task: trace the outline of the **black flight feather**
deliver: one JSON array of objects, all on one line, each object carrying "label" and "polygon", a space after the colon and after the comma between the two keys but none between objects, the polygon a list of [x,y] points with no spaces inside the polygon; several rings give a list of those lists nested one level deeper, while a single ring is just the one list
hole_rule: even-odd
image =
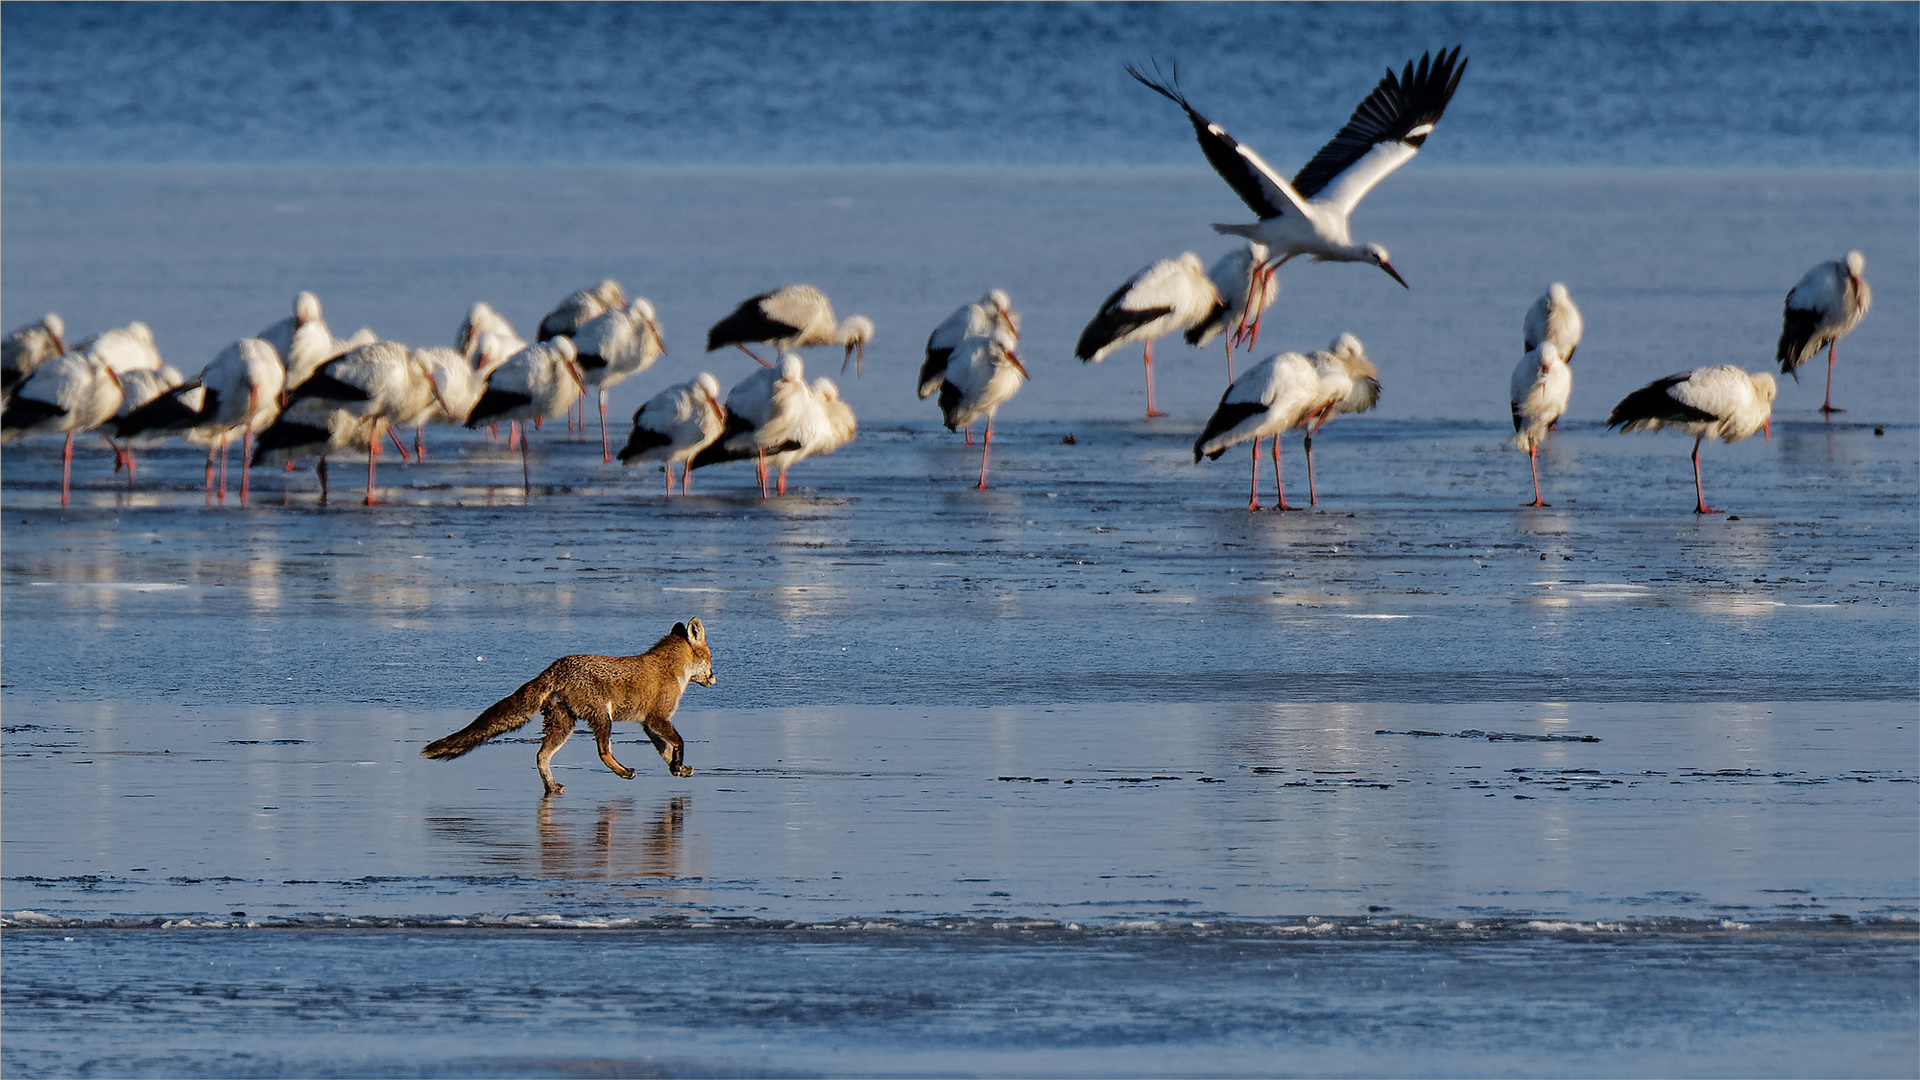
[{"label": "black flight feather", "polygon": [[1390,68],[1371,94],[1358,106],[1346,124],[1292,179],[1293,188],[1304,198],[1312,198],[1330,182],[1379,143],[1398,140],[1418,149],[1426,136],[1408,134],[1419,125],[1437,123],[1451,99],[1467,64],[1463,61],[1456,63],[1461,46],[1455,46],[1451,52],[1443,48],[1431,62],[1425,52],[1416,66],[1409,60],[1398,79]]}]

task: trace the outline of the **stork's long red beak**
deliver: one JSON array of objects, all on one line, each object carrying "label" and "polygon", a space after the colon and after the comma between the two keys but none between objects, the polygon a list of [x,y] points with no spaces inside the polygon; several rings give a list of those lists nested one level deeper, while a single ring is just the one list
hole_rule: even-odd
[{"label": "stork's long red beak", "polygon": [[1763,441],[1770,443],[1770,416],[1767,420],[1763,421]]},{"label": "stork's long red beak", "polygon": [[1410,286],[1392,266],[1389,262],[1384,261],[1379,264],[1380,268],[1390,275],[1393,279],[1402,284],[1403,288],[1410,288]]},{"label": "stork's long red beak", "polygon": [[1018,356],[1009,351],[1006,356],[1020,372],[1023,377],[1029,381],[1031,380],[1031,376]]}]

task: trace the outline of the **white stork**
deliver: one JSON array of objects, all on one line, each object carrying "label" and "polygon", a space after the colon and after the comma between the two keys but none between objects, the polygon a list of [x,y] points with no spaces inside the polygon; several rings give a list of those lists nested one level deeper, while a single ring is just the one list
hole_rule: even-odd
[{"label": "white stork", "polygon": [[1871,290],[1863,278],[1864,256],[1857,250],[1849,252],[1843,260],[1822,263],[1811,269],[1789,293],[1784,304],[1783,328],[1776,350],[1782,373],[1794,374],[1797,382],[1797,369],[1825,347],[1829,355],[1826,398],[1820,411],[1827,414],[1844,411],[1831,406],[1831,383],[1836,340],[1850,332],[1871,307]]},{"label": "white stork", "polygon": [[16,388],[16,393],[0,413],[0,443],[7,443],[24,436],[42,432],[65,433],[61,506],[69,505],[73,440],[76,433],[90,431],[113,417],[123,398],[118,373],[103,358],[91,353],[79,351],[65,353],[43,364]]},{"label": "white stork", "polygon": [[1226,450],[1244,441],[1253,440],[1249,511],[1260,510],[1257,492],[1260,438],[1271,437],[1279,510],[1298,510],[1285,502],[1281,466],[1280,434],[1297,425],[1322,403],[1321,381],[1312,361],[1298,352],[1284,352],[1257,363],[1229,386],[1194,446],[1194,463],[1205,457],[1217,460]]},{"label": "white stork", "polygon": [[122,438],[133,439],[144,433],[178,434],[208,450],[205,483],[208,505],[213,504],[215,460],[219,459],[221,502],[226,492],[227,447],[236,436],[243,438],[240,500],[244,506],[249,497],[249,472],[244,466],[252,455],[253,434],[270,426],[277,416],[285,372],[270,343],[255,337],[231,343],[193,379],[164,393],[119,419],[117,429]]},{"label": "white stork", "polygon": [[[498,357],[491,363],[495,366],[527,345],[510,323],[486,302],[475,302],[457,330],[454,348],[464,357],[473,359],[478,351],[483,334],[495,334],[499,344]],[[475,360],[476,367],[481,363]]]},{"label": "white stork", "polygon": [[324,364],[303,382],[289,390],[280,416],[259,438],[253,465],[308,456],[320,458],[315,470],[321,481],[323,503],[327,493],[326,459],[334,453],[363,450],[369,455],[365,505],[374,505],[380,439],[386,433],[405,457],[405,450],[390,425],[426,412],[427,404],[439,398],[438,389],[408,348],[396,342],[376,341],[353,349]]},{"label": "white stork", "polygon": [[1547,507],[1540,494],[1537,470],[1537,449],[1546,437],[1547,432],[1568,407],[1571,387],[1571,369],[1552,340],[1540,340],[1530,349],[1516,366],[1510,379],[1510,405],[1515,434],[1511,444],[1528,453],[1533,480],[1535,499],[1524,506]]},{"label": "white stork", "polygon": [[1249,349],[1257,345],[1262,315],[1277,299],[1279,289],[1267,247],[1250,241],[1221,257],[1207,272],[1225,306],[1216,309],[1210,318],[1186,331],[1185,340],[1191,346],[1202,349],[1223,332],[1229,332],[1225,344],[1229,382],[1234,381],[1232,351],[1237,344]]},{"label": "white stork", "polygon": [[284,362],[292,353],[294,336],[300,327],[310,322],[323,321],[322,307],[317,296],[309,290],[296,293],[292,303],[293,314],[268,326],[255,335],[273,347],[277,356]]},{"label": "white stork", "polygon": [[1303,432],[1303,446],[1309,474],[1310,506],[1318,505],[1311,441],[1323,425],[1338,415],[1368,411],[1376,406],[1381,389],[1377,368],[1367,356],[1359,339],[1351,333],[1343,333],[1331,343],[1328,349],[1314,353],[1311,358],[1321,381],[1321,401],[1299,424]]},{"label": "white stork", "polygon": [[415,429],[415,455],[420,461],[425,459],[423,430],[427,424],[463,425],[486,384],[485,378],[477,373],[459,351],[445,347],[429,347],[412,350],[413,363],[434,392],[423,398],[415,395],[413,411],[398,414],[393,421],[396,427]]},{"label": "white stork", "polygon": [[669,387],[645,403],[634,415],[632,431],[618,458],[625,465],[654,461],[664,461],[668,496],[673,493],[673,463],[682,463],[681,492],[686,495],[690,460],[724,434],[727,414],[720,400],[720,385],[713,374],[702,372],[694,379]]},{"label": "white stork", "polygon": [[[689,469],[749,458],[758,460],[763,498],[767,493],[766,469],[779,469],[777,494],[785,496],[787,469],[810,454],[830,452],[852,436],[850,411],[830,413],[814,390],[805,382],[803,361],[795,354],[785,353],[779,367],[754,371],[729,391],[726,403],[727,427],[722,436],[690,460]],[[839,414],[848,422],[845,432],[837,430],[834,419]],[[831,394],[838,399],[837,386]]]},{"label": "white stork", "polygon": [[1010,296],[998,288],[991,290],[978,301],[963,305],[936,327],[927,340],[924,362],[920,370],[917,391],[922,400],[939,392],[946,381],[947,365],[956,347],[968,337],[990,334],[997,327],[1006,328],[1017,342],[1020,330],[1021,317],[1011,309]]},{"label": "white stork", "polygon": [[43,364],[65,352],[64,323],[58,314],[48,313],[37,322],[12,330],[0,344],[0,394],[10,397],[15,387]]},{"label": "white stork", "polygon": [[1261,156],[1195,111],[1178,89],[1152,80],[1130,65],[1126,70],[1137,80],[1181,106],[1190,119],[1203,152],[1214,169],[1260,218],[1256,224],[1214,224],[1214,230],[1265,244],[1279,265],[1300,254],[1318,261],[1364,262],[1377,266],[1405,286],[1382,245],[1352,241],[1349,216],[1374,185],[1415,156],[1445,110],[1466,67],[1457,47],[1430,60],[1424,53],[1416,66],[1411,60],[1397,79],[1391,69],[1333,138],[1287,183]]},{"label": "white stork", "polygon": [[795,348],[834,345],[845,346],[842,370],[857,355],[856,374],[863,370],[865,345],[872,340],[875,325],[865,316],[855,315],[838,324],[829,299],[812,285],[796,284],[746,299],[708,331],[707,352],[712,352],[732,344],[766,367],[772,367],[746,347],[748,343],[766,343],[783,352]]},{"label": "white stork", "polygon": [[1148,418],[1169,415],[1154,408],[1152,368],[1152,344],[1157,338],[1173,332],[1185,330],[1208,321],[1226,306],[1196,253],[1186,252],[1177,258],[1158,261],[1133,275],[1105,300],[1093,320],[1085,327],[1076,346],[1075,356],[1085,362],[1097,362],[1116,349],[1131,342],[1144,341]]},{"label": "white stork", "polygon": [[[167,367],[157,350],[151,329],[143,322],[135,321],[122,328],[110,329],[81,342],[75,349],[98,359],[114,372],[121,394],[121,402],[116,408],[116,414],[123,414],[130,396],[139,404],[184,380],[178,371]],[[115,472],[124,466],[128,469],[129,483],[133,482],[134,466],[131,451],[106,438],[115,455]]]},{"label": "white stork", "polygon": [[536,331],[536,344],[561,336],[570,337],[587,322],[610,308],[625,306],[626,302],[622,289],[618,282],[609,278],[590,288],[583,288],[572,293],[542,319]]},{"label": "white stork", "polygon": [[1699,469],[1699,448],[1706,438],[1719,438],[1728,443],[1737,442],[1760,430],[1770,440],[1770,411],[1778,387],[1770,374],[1751,374],[1733,365],[1721,365],[1667,376],[1631,393],[1616,405],[1607,421],[1608,428],[1619,427],[1623,433],[1674,428],[1697,435],[1692,455],[1697,501],[1696,514],[1720,513],[1705,504]]},{"label": "white stork", "polygon": [[961,430],[984,418],[986,425],[983,441],[982,466],[978,489],[985,490],[994,419],[999,407],[1014,396],[1030,376],[1015,352],[1017,341],[1013,332],[1001,325],[989,333],[965,337],[952,352],[944,374],[939,401],[945,425],[949,431]]},{"label": "white stork", "polygon": [[578,364],[587,385],[597,389],[604,464],[613,461],[606,429],[606,408],[607,388],[630,376],[643,373],[666,351],[653,305],[646,298],[636,298],[624,308],[610,308],[582,325],[574,334]]},{"label": "white stork", "polygon": [[[464,425],[471,429],[489,423],[561,418],[585,394],[585,380],[575,361],[576,349],[571,337],[559,336],[522,349],[493,371],[475,405],[470,410]],[[523,485],[527,495],[531,495],[527,434],[523,428],[519,444],[523,461]]]}]

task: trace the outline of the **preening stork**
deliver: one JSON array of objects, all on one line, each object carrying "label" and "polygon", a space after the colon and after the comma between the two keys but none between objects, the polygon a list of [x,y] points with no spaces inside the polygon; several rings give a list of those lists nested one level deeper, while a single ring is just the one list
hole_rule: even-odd
[{"label": "preening stork", "polygon": [[1148,418],[1169,415],[1154,408],[1152,341],[1167,334],[1192,328],[1212,319],[1226,305],[1195,252],[1186,252],[1177,258],[1158,261],[1136,273],[1107,298],[1079,338],[1074,355],[1085,362],[1097,362],[1117,348],[1135,341],[1145,341],[1144,355]]},{"label": "preening stork", "polygon": [[609,309],[625,306],[626,300],[619,282],[609,278],[590,288],[583,288],[572,293],[542,319],[536,331],[536,343],[542,343],[560,336],[571,337],[585,323]]},{"label": "preening stork", "polygon": [[978,489],[985,490],[994,419],[999,407],[1014,396],[1030,375],[1015,352],[1017,341],[1013,332],[1004,326],[996,326],[988,333],[965,337],[952,352],[943,379],[939,401],[945,425],[949,431],[961,430],[984,418],[986,425],[983,441],[982,466]]},{"label": "preening stork", "polygon": [[688,462],[725,433],[727,414],[720,400],[720,385],[714,375],[703,372],[692,380],[669,387],[645,403],[634,415],[631,434],[618,457],[626,465],[655,461],[664,461],[668,496],[673,492],[673,463],[682,463],[681,492],[687,494]]},{"label": "preening stork", "polygon": [[423,398],[416,398],[416,409],[397,415],[392,422],[397,428],[413,427],[415,432],[415,456],[422,461],[426,456],[423,431],[427,424],[463,425],[485,386],[485,378],[477,373],[459,351],[445,347],[429,347],[412,350],[412,360],[434,392]]},{"label": "preening stork", "polygon": [[74,350],[44,363],[18,386],[0,414],[0,443],[8,443],[24,436],[41,432],[64,433],[64,438],[61,506],[69,505],[71,466],[74,434],[92,430],[113,417],[123,398],[118,373],[97,354]]},{"label": "preening stork", "polygon": [[1784,304],[1783,328],[1776,350],[1782,373],[1797,375],[1797,368],[1815,356],[1823,346],[1828,350],[1827,393],[1821,411],[1828,414],[1844,411],[1831,406],[1831,383],[1837,340],[1852,330],[1871,307],[1871,290],[1862,276],[1865,258],[1858,250],[1849,252],[1843,260],[1822,263],[1811,269],[1789,293]]},{"label": "preening stork", "polygon": [[[95,357],[112,371],[121,394],[115,415],[124,414],[130,397],[140,404],[166,389],[185,380],[178,371],[167,367],[157,350],[151,329],[144,322],[134,321],[123,327],[108,330],[85,340],[75,347],[77,351]],[[128,469],[129,483],[133,482],[134,466],[131,452],[110,439],[106,439],[115,454],[115,472],[124,467]]]},{"label": "preening stork", "polygon": [[[464,425],[471,429],[489,423],[561,418],[585,394],[585,381],[576,363],[576,347],[571,337],[558,336],[520,350],[494,370],[478,400],[468,414]],[[520,440],[525,493],[531,495],[527,432],[523,429]]]},{"label": "preening stork", "polygon": [[1231,384],[1194,445],[1194,463],[1205,457],[1216,460],[1229,448],[1252,439],[1252,448],[1249,511],[1259,510],[1257,478],[1260,439],[1271,437],[1279,510],[1298,510],[1285,502],[1281,465],[1280,436],[1306,419],[1323,401],[1320,379],[1312,361],[1298,352],[1284,352],[1257,363]]},{"label": "preening stork", "polygon": [[0,397],[10,398],[15,387],[32,374],[41,365],[65,352],[64,323],[58,314],[48,313],[37,322],[12,330],[0,344]]},{"label": "preening stork", "polygon": [[1541,343],[1552,343],[1561,361],[1569,364],[1583,337],[1584,322],[1581,314],[1564,283],[1553,282],[1528,310],[1523,325],[1523,352],[1532,353]]},{"label": "preening stork", "polygon": [[1533,502],[1522,506],[1546,507],[1540,492],[1537,469],[1537,449],[1546,437],[1547,432],[1568,407],[1571,385],[1571,369],[1552,340],[1540,340],[1532,347],[1515,367],[1510,380],[1510,405],[1515,434],[1512,441],[1514,447],[1528,452],[1535,496]]},{"label": "preening stork", "polygon": [[[186,382],[184,374],[177,368],[163,363],[159,368],[138,368],[120,373],[122,401],[116,412],[116,421],[127,417],[135,410],[180,387]],[[118,458],[115,468],[125,467],[130,488],[137,480],[136,449],[148,449],[159,445],[165,438],[164,434],[121,438],[117,446],[110,437],[108,443],[114,445]]]},{"label": "preening stork", "polygon": [[1363,262],[1376,265],[1406,287],[1382,245],[1352,241],[1349,216],[1374,185],[1415,156],[1445,110],[1466,67],[1457,47],[1430,60],[1427,53],[1396,77],[1391,68],[1336,135],[1288,182],[1256,153],[1192,108],[1173,80],[1155,81],[1130,65],[1126,69],[1139,82],[1179,105],[1188,115],[1206,159],[1261,220],[1253,224],[1214,224],[1215,231],[1266,244],[1277,266],[1301,254],[1319,261]]},{"label": "preening stork", "polygon": [[1720,513],[1705,504],[1699,469],[1699,448],[1704,439],[1719,438],[1728,443],[1739,442],[1759,430],[1770,440],[1770,411],[1778,389],[1772,375],[1749,373],[1733,365],[1721,365],[1667,376],[1631,393],[1615,406],[1606,423],[1609,428],[1619,427],[1622,432],[1657,431],[1666,426],[1697,435],[1692,454],[1697,501],[1696,514]]},{"label": "preening stork", "polygon": [[1185,340],[1191,346],[1202,349],[1223,332],[1228,334],[1225,345],[1229,383],[1234,379],[1232,353],[1237,344],[1249,349],[1257,345],[1263,312],[1277,300],[1279,288],[1267,248],[1261,244],[1250,242],[1226,253],[1207,271],[1225,306],[1216,309],[1208,319],[1186,331]]},{"label": "preening stork", "polygon": [[797,348],[830,345],[845,346],[842,370],[857,356],[856,374],[863,370],[865,344],[871,341],[875,328],[871,320],[859,314],[837,324],[831,304],[821,291],[807,284],[795,284],[750,298],[708,330],[707,351],[712,352],[732,344],[766,367],[772,367],[745,346],[751,343],[766,343],[783,352]]},{"label": "preening stork", "polygon": [[644,372],[666,351],[653,305],[644,298],[635,298],[626,308],[611,308],[583,324],[574,334],[578,364],[587,385],[597,390],[603,448],[603,464],[613,460],[606,429],[606,408],[607,388],[630,376]]},{"label": "preening stork", "polygon": [[1300,423],[1309,476],[1310,506],[1318,505],[1312,450],[1313,436],[1334,416],[1368,411],[1376,406],[1381,390],[1377,368],[1367,356],[1359,339],[1351,333],[1343,333],[1331,343],[1327,350],[1315,352],[1311,357],[1320,380],[1321,401]]},{"label": "preening stork", "polygon": [[688,467],[693,468],[754,457],[759,463],[763,498],[767,493],[766,469],[778,468],[778,494],[784,496],[788,468],[808,456],[830,453],[854,436],[854,416],[839,398],[837,387],[828,379],[819,379],[811,388],[805,381],[801,358],[789,352],[781,357],[781,366],[753,372],[729,391],[726,404],[728,421],[724,435],[694,456]]}]

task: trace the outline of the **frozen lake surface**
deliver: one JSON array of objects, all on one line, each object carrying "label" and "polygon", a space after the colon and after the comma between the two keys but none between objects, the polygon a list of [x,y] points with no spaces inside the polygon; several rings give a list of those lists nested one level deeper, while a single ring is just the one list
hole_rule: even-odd
[{"label": "frozen lake surface", "polygon": [[[59,444],[21,442],[0,456],[0,594],[5,613],[0,856],[9,1075],[1387,1074],[1896,1075],[1920,1068],[1920,810],[1915,801],[1920,504],[1920,281],[1912,248],[1868,245],[1920,230],[1910,176],[1876,173],[1422,175],[1413,169],[1367,203],[1414,290],[1352,267],[1290,268],[1262,345],[1312,348],[1353,329],[1383,368],[1382,409],[1330,425],[1316,443],[1321,505],[1309,513],[1247,513],[1244,456],[1193,465],[1190,444],[1221,389],[1222,359],[1168,345],[1156,363],[1173,418],[1142,422],[1137,350],[1088,368],[1067,359],[1073,336],[1113,283],[1151,259],[1210,242],[1192,223],[1240,218],[1216,179],[1194,173],[679,173],[8,168],[4,322],[59,309],[78,333],[143,316],[183,368],[280,316],[294,288],[316,288],[341,332],[366,322],[405,342],[439,343],[474,298],[494,298],[525,326],[564,292],[610,272],[660,304],[672,354],[615,393],[614,416],[704,365],[732,381],[750,362],[696,351],[699,332],[746,294],[807,278],[882,325],[865,377],[841,379],[864,427],[845,450],[794,469],[795,495],[763,503],[745,466],[696,473],[694,499],[666,501],[657,472],[601,466],[596,436],[536,435],[533,496],[521,494],[518,457],[474,433],[431,431],[425,464],[381,463],[381,505],[359,506],[357,466],[339,462],[331,506],[319,506],[312,474],[257,471],[253,505],[204,506],[196,450],[151,450],[130,492],[94,442],[77,460],[75,505],[58,507]],[[577,737],[558,757],[566,794],[542,801],[528,743],[506,740],[446,764],[416,754],[565,652],[634,652],[693,614],[709,627],[719,685],[690,688],[677,721],[698,776],[676,781],[627,730],[615,750],[640,776],[622,782]],[[1772,437],[1703,451],[1712,518],[1694,516],[1686,439],[1601,431],[1611,402],[1657,375],[1706,362],[1766,368],[1785,290],[1812,261],[1867,246],[1876,309],[1842,346],[1833,422],[1817,417],[1818,382],[1783,384]],[[979,457],[906,390],[931,323],[996,282],[1014,292],[1035,377],[996,429],[993,491],[972,490]],[[1524,510],[1526,461],[1502,446],[1520,313],[1553,277],[1568,280],[1588,313],[1572,412],[1541,457],[1550,510]],[[1091,229],[1090,190],[1137,218],[1121,236]],[[1585,208],[1561,247],[1530,246],[1570,204]],[[1661,228],[1625,237],[1622,214],[1652,204]]]}]

